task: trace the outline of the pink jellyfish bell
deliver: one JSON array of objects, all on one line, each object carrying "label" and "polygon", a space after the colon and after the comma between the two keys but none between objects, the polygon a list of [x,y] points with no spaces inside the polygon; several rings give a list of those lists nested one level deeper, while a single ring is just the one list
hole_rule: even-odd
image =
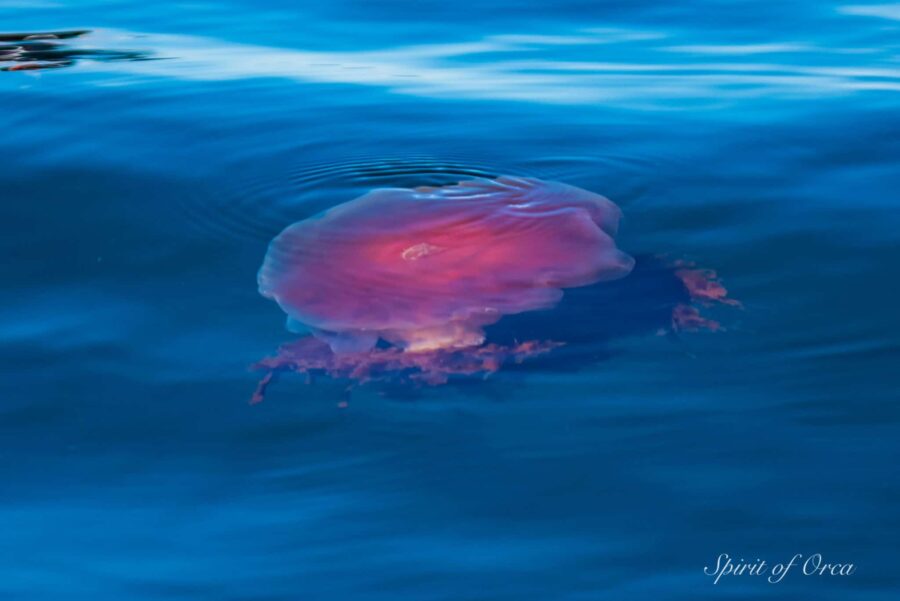
[{"label": "pink jellyfish bell", "polygon": [[[475,179],[441,187],[379,189],[287,227],[271,243],[258,276],[260,294],[276,301],[288,316],[288,330],[309,335],[282,346],[276,356],[263,359],[254,367],[267,371],[253,399],[259,401],[276,372],[322,373],[359,382],[396,377],[436,384],[455,374],[491,373],[508,360],[518,361],[547,352],[561,343],[539,339],[502,346],[486,339],[485,328],[508,315],[553,308],[563,297],[563,290],[621,278],[631,273],[635,260],[616,247],[615,238],[622,211],[605,197],[569,185],[530,178],[502,177],[495,179]],[[707,301],[725,292],[701,271],[683,269],[681,279],[691,300],[701,288]],[[711,323],[683,309],[680,321],[673,315],[673,328],[707,327]]]},{"label": "pink jellyfish bell", "polygon": [[379,339],[409,353],[477,347],[485,341],[483,328],[506,315],[553,307],[562,297],[562,289],[623,277],[631,271],[634,260],[616,248],[614,238],[622,212],[605,197],[572,186],[529,178],[502,177],[496,180],[478,179],[438,188],[380,189],[290,226],[272,241],[258,277],[260,294],[276,301],[289,317],[289,329],[299,331],[301,324],[317,338],[327,343],[334,353],[361,353],[373,349]]}]

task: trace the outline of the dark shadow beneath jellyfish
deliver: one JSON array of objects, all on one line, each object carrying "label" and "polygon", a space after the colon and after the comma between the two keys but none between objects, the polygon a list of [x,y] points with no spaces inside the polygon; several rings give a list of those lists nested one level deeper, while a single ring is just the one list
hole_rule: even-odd
[{"label": "dark shadow beneath jellyfish", "polygon": [[81,37],[89,33],[89,30],[72,30],[68,31],[17,33],[0,33],[0,71],[20,71],[43,70],[72,66],[80,59],[87,59],[103,61],[135,60],[150,60],[146,53],[70,47],[65,41]]},{"label": "dark shadow beneath jellyfish", "polygon": [[715,305],[741,306],[729,296],[714,270],[698,269],[693,263],[652,255],[636,256],[633,271],[624,279],[567,290],[559,304],[551,310],[509,316],[486,330],[487,338],[500,345],[514,344],[518,340],[554,340],[560,345],[555,352],[545,354],[528,362],[528,368],[559,372],[578,371],[587,365],[611,358],[610,346],[615,340],[636,336],[663,336],[680,343],[679,332],[715,331],[724,329],[720,323],[701,314],[701,309]]},{"label": "dark shadow beneath jellyfish", "polygon": [[714,273],[648,256],[637,261],[617,248],[615,241],[621,211],[605,197],[572,186],[530,178],[500,177],[496,179],[475,179],[440,187],[379,189],[288,227],[272,241],[258,277],[260,294],[276,301],[288,316],[288,330],[306,335],[279,348],[276,355],[262,360],[253,367],[266,372],[252,400],[258,402],[279,372],[321,374],[355,383],[375,382],[438,385],[453,379],[490,374],[506,366],[539,361],[542,367],[573,369],[597,358],[594,350],[615,337],[693,329],[718,329],[718,324],[699,315],[697,303],[732,303]]}]

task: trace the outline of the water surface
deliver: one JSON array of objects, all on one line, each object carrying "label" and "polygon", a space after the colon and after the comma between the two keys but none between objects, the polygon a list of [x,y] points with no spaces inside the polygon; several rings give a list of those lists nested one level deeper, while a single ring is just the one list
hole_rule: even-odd
[{"label": "water surface", "polygon": [[[900,187],[900,12],[896,6],[806,2],[485,2],[471,7],[431,1],[293,3],[270,0],[163,4],[117,1],[0,1],[0,22],[6,32],[86,31],[60,40],[0,39],[0,67],[53,66],[0,72],[0,247],[5,295],[0,300],[2,477],[0,591],[4,599],[271,600],[321,599],[507,600],[808,598],[871,601],[896,598],[898,525],[898,249],[897,191]],[[631,254],[685,257],[718,270],[745,311],[717,313],[728,331],[670,338],[636,334],[604,344],[602,359],[572,372],[516,369],[472,385],[427,389],[402,400],[363,386],[346,399],[342,383],[285,377],[260,406],[246,405],[257,379],[246,367],[289,338],[278,307],[257,295],[255,277],[269,240],[288,224],[381,186],[439,185],[474,175],[528,175],[577,185],[615,199],[626,214],[619,245]],[[746,576],[714,586],[702,570],[722,553],[774,562],[814,553],[859,566],[849,578],[789,577],[776,586]]]}]

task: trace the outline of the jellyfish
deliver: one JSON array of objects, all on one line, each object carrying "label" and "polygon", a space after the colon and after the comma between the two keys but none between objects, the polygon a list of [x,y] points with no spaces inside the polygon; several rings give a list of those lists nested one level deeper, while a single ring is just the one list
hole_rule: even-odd
[{"label": "jellyfish", "polygon": [[[287,329],[303,336],[254,366],[266,372],[252,400],[259,401],[277,372],[323,373],[357,382],[397,377],[437,385],[456,375],[489,374],[508,363],[517,364],[552,352],[567,343],[545,334],[535,338],[494,340],[488,335],[506,317],[544,313],[560,304],[566,290],[612,283],[632,273],[636,260],[618,248],[615,239],[622,213],[608,198],[570,185],[531,178],[502,176],[495,179],[478,178],[440,187],[378,189],[289,226],[271,241],[258,277],[259,292],[279,305],[287,316]],[[719,301],[727,297],[714,275],[681,263],[670,270],[687,294],[682,308],[671,310],[671,328],[713,328],[713,322],[690,314],[690,299]]]}]

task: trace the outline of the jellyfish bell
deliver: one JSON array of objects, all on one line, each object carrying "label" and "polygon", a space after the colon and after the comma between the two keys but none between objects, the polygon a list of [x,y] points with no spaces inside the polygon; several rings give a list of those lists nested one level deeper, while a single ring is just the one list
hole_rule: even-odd
[{"label": "jellyfish bell", "polygon": [[635,260],[617,248],[614,239],[621,216],[619,208],[605,197],[569,185],[530,178],[501,177],[495,180],[475,179],[441,187],[379,189],[288,227],[271,242],[258,278],[260,294],[276,301],[288,316],[290,331],[306,328],[335,354],[362,353],[373,349],[380,340],[406,353],[424,353],[476,347],[485,343],[484,328],[507,315],[551,308],[562,298],[563,290],[620,278],[630,273]]}]

